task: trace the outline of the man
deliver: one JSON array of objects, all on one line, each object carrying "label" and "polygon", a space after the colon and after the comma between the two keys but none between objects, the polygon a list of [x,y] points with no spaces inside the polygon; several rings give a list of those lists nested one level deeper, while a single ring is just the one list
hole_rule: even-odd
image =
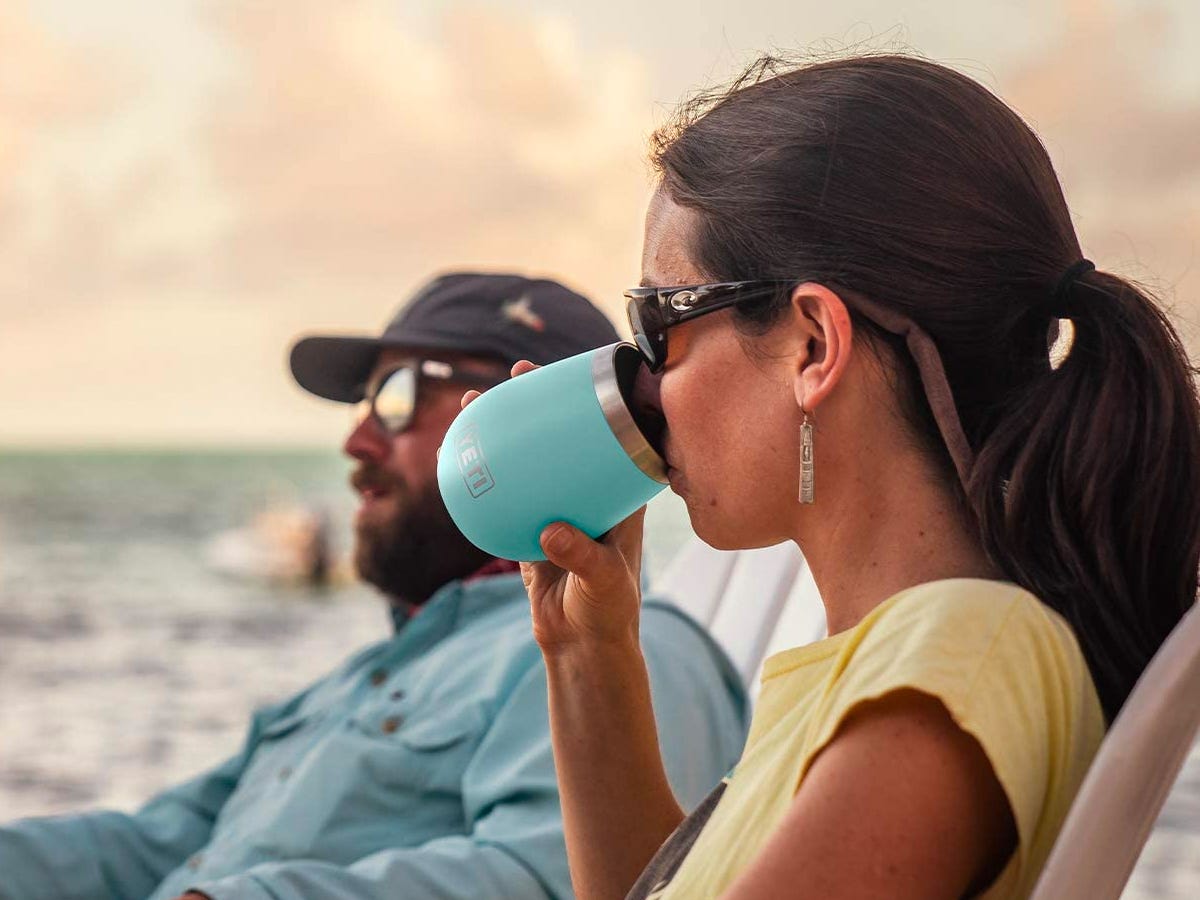
[{"label": "man", "polygon": [[[427,284],[377,338],[320,336],[299,340],[290,354],[293,376],[309,392],[340,402],[361,402],[360,416],[343,449],[357,463],[350,480],[362,499],[355,523],[358,573],[387,596],[396,630],[392,638],[367,648],[298,695],[256,713],[242,751],[207,774],[161,794],[133,815],[109,812],[19,822],[0,830],[0,900],[168,900],[181,896],[219,900],[307,900],[566,897],[570,890],[548,727],[545,672],[530,630],[528,602],[516,564],[490,558],[464,539],[445,511],[436,482],[436,452],[466,389],[485,389],[504,380],[518,358],[544,364],[618,339],[610,323],[584,298],[553,282],[508,275],[451,274]],[[687,806],[696,802],[730,769],[742,746],[745,708],[737,678],[708,637],[671,607],[647,601],[642,630],[664,753],[675,789]]]}]

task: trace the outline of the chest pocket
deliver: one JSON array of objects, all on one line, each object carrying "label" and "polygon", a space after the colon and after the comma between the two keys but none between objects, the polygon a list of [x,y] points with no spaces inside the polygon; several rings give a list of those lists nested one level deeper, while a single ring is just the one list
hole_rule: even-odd
[{"label": "chest pocket", "polygon": [[410,719],[398,711],[385,709],[365,710],[351,721],[362,748],[362,765],[370,779],[389,788],[409,787],[417,790],[456,794],[460,793],[462,776],[484,735],[490,718],[480,704],[467,704],[456,708],[424,712],[414,711]]},{"label": "chest pocket", "polygon": [[298,765],[310,743],[311,732],[325,717],[325,711],[309,709],[277,718],[261,730],[250,761],[239,778],[237,787],[222,808],[218,820],[218,831],[228,836],[243,836],[247,838],[263,828],[277,812],[276,807],[285,799],[287,779]]}]

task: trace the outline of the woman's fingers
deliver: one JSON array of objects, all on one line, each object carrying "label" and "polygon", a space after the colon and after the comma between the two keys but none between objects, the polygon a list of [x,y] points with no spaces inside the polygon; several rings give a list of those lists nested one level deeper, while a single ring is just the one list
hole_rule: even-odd
[{"label": "woman's fingers", "polygon": [[613,528],[604,542],[615,547],[625,559],[633,563],[633,568],[640,570],[640,562],[642,549],[644,521],[647,506],[643,506]]},{"label": "woman's fingers", "polygon": [[[511,377],[516,377],[539,368],[539,366],[527,360],[521,360],[512,366],[510,373]],[[463,409],[482,394],[476,390],[469,390],[464,394],[460,404],[460,409]]]},{"label": "woman's fingers", "polygon": [[586,580],[601,580],[617,561],[617,556],[636,565],[640,560],[643,527],[646,508],[643,506],[610,530],[599,541],[593,540],[580,530],[566,523],[560,522],[547,526],[540,535],[539,541],[548,561]]}]

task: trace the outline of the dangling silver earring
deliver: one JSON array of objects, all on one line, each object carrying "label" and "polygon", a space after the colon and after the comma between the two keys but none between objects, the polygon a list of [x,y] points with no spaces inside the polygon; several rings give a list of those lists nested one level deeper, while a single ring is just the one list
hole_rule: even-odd
[{"label": "dangling silver earring", "polygon": [[802,408],[803,418],[801,426],[801,458],[799,492],[799,503],[804,504],[812,504],[814,500],[814,473],[813,430],[807,411]]}]

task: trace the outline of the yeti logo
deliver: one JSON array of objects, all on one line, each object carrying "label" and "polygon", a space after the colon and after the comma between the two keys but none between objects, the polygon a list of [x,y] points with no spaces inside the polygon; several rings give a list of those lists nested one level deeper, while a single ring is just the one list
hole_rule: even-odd
[{"label": "yeti logo", "polygon": [[496,485],[487,465],[477,433],[477,426],[471,424],[462,433],[456,443],[457,462],[465,484],[473,498],[478,498]]}]

